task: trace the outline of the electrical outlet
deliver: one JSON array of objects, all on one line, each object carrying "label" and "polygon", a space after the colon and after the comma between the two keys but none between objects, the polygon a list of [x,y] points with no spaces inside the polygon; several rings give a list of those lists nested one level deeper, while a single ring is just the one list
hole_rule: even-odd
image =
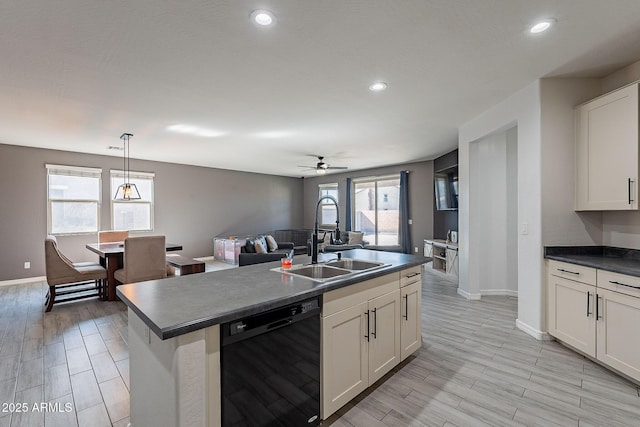
[{"label": "electrical outlet", "polygon": [[523,222],[521,225],[521,234],[524,235],[528,235],[529,233],[529,225],[527,222]]},{"label": "electrical outlet", "polygon": [[31,262],[28,261],[24,262],[24,269],[30,269],[30,263]]},{"label": "electrical outlet", "polygon": [[409,225],[412,225],[412,219],[409,219],[408,222]]},{"label": "electrical outlet", "polygon": [[417,253],[418,253],[418,249],[419,251],[418,247],[414,247],[414,252]]}]

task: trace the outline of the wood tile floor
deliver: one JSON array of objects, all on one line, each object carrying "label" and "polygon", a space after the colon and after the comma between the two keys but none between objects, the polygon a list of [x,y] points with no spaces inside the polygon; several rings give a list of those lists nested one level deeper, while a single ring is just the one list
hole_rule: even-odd
[{"label": "wood tile floor", "polygon": [[[41,282],[31,284],[0,287],[0,405],[0,427],[11,426],[47,427],[96,426],[126,426],[129,422],[129,364],[127,344],[127,317],[126,306],[120,302],[109,303],[92,300],[56,305],[50,313],[43,313],[43,303],[47,287]],[[50,404],[45,408],[42,403]]]},{"label": "wood tile floor", "polygon": [[[487,297],[480,301],[467,301],[456,294],[457,285],[445,276],[426,268],[423,277],[423,346],[421,350],[323,424],[335,426],[509,426],[513,425],[608,426],[640,426],[640,388],[555,342],[539,342],[514,328],[518,301],[510,297]],[[42,305],[47,288],[41,283],[0,287],[0,405],[0,426],[126,426],[129,421],[129,386],[126,309],[123,303],[108,303],[90,300],[55,306],[52,312],[44,314]],[[28,412],[18,412],[7,406],[12,403],[27,403]],[[33,411],[33,404],[51,403],[47,410]],[[72,409],[65,413],[65,403]]]}]

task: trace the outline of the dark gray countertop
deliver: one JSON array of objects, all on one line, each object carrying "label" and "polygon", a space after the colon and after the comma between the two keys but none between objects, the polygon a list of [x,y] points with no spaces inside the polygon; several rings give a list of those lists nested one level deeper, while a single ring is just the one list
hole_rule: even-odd
[{"label": "dark gray countertop", "polygon": [[[276,272],[270,270],[280,266],[280,261],[218,271],[117,286],[117,294],[147,325],[160,339],[167,339],[213,325],[233,320],[320,295],[326,292],[428,262],[430,258],[420,256],[389,252],[356,249],[342,252],[344,258],[353,258],[383,262],[390,265],[372,271],[353,274],[322,283],[305,278]],[[310,264],[310,256],[295,256],[294,264]],[[335,252],[319,255],[319,261],[336,259]]]},{"label": "dark gray countertop", "polygon": [[632,249],[610,247],[604,246],[557,246],[553,247],[545,247],[545,258],[599,269],[633,276],[640,277],[640,251]]}]

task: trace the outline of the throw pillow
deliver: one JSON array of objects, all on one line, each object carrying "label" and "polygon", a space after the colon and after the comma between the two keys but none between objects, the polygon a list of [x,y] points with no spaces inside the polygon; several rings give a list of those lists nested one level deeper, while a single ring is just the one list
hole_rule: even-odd
[{"label": "throw pillow", "polygon": [[264,244],[262,240],[257,238],[254,245],[255,251],[258,254],[263,254],[267,253],[266,245]]},{"label": "throw pillow", "polygon": [[245,245],[245,249],[246,253],[255,253],[255,243],[254,239],[250,238],[247,238],[246,241]]},{"label": "throw pillow", "polygon": [[363,234],[365,233],[359,232],[354,232],[350,231],[348,232],[349,238],[349,244],[363,244]]},{"label": "throw pillow", "polygon": [[265,237],[267,244],[269,253],[277,250],[278,249],[278,245],[274,237],[270,235],[266,235]]},{"label": "throw pillow", "polygon": [[256,241],[260,241],[260,242],[267,252],[269,251],[268,248],[267,242],[264,235],[258,235],[260,236],[256,237]]}]

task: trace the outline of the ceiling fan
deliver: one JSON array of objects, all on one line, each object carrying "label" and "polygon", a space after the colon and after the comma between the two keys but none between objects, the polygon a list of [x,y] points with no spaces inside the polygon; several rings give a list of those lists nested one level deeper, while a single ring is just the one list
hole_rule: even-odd
[{"label": "ceiling fan", "polygon": [[331,166],[325,162],[323,156],[315,156],[319,160],[315,166],[298,166],[300,167],[312,170],[315,170],[318,175],[323,175],[329,170],[345,170],[349,167],[341,166]]}]

